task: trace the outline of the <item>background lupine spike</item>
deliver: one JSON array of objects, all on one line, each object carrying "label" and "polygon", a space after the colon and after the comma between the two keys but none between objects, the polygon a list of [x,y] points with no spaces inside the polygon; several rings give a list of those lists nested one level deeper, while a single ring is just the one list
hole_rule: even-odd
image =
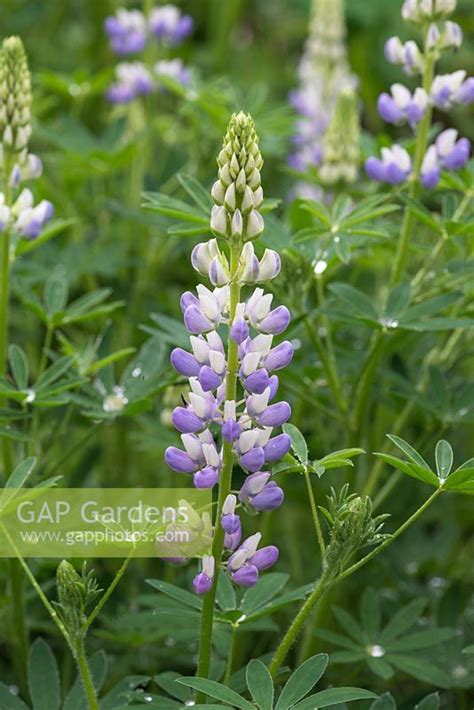
[{"label": "background lupine spike", "polygon": [[337,100],[333,115],[323,140],[323,161],[320,171],[320,176],[323,182],[331,184],[341,181],[350,183],[356,179],[360,155],[359,141],[360,137],[360,128],[356,93],[349,89],[342,91]]},{"label": "background lupine spike", "polygon": [[15,154],[16,158],[26,157],[28,142],[31,132],[31,79],[26,54],[21,39],[16,36],[10,36],[3,41],[0,57],[0,131],[2,138],[3,149],[5,154]]}]

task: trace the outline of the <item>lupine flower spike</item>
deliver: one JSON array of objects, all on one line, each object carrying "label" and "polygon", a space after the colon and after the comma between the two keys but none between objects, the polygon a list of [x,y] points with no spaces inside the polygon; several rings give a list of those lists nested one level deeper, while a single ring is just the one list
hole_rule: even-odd
[{"label": "lupine flower spike", "polygon": [[32,191],[27,188],[18,193],[21,183],[39,177],[42,172],[42,163],[38,156],[28,152],[28,144],[31,133],[31,81],[25,52],[20,37],[11,37],[4,40],[0,54],[0,161],[3,183],[3,192],[0,192],[0,232],[8,228],[15,235],[28,239],[36,239],[53,214],[53,206],[48,200],[42,200],[35,206]]},{"label": "lupine flower spike", "polygon": [[[428,60],[434,63],[445,50],[458,48],[462,42],[462,31],[456,23],[446,19],[456,7],[456,0],[405,0],[402,9],[402,16],[405,20],[427,27],[423,52],[413,40],[403,44],[398,37],[392,37],[385,43],[385,56],[389,62],[400,65],[407,75],[418,75],[423,73]],[[419,178],[422,185],[429,189],[434,188],[439,182],[442,170],[457,170],[464,167],[469,159],[470,143],[467,138],[460,138],[453,128],[442,132],[428,148],[421,162],[414,166],[411,157],[405,149],[397,145],[382,149],[381,159],[371,156],[366,163],[366,172],[371,179],[392,184],[400,184],[413,177]],[[417,87],[413,93],[402,84],[397,83],[391,86],[390,93],[382,93],[378,100],[378,112],[386,122],[399,125],[407,122],[416,133],[420,122],[433,107],[447,112],[454,106],[472,103],[474,99],[474,77],[467,78],[464,69],[450,74],[435,75],[429,86]]]},{"label": "lupine flower spike", "polygon": [[[346,56],[344,12],[343,0],[313,0],[309,34],[298,70],[300,84],[299,88],[290,94],[290,103],[299,115],[293,140],[294,149],[289,158],[289,166],[302,172],[312,168],[320,168],[324,163],[326,177],[331,178],[333,171],[327,168],[334,162],[330,147],[324,139],[338,102],[338,98],[342,92],[354,92],[357,82],[350,71]],[[312,185],[302,182],[297,185],[296,192],[299,196],[321,196]]]},{"label": "lupine flower spike", "polygon": [[[224,563],[231,580],[245,588],[257,583],[260,572],[274,564],[278,557],[278,550],[272,546],[257,550],[260,534],[254,535],[241,543],[242,527],[238,507],[253,513],[277,508],[283,501],[284,495],[268,468],[288,452],[291,442],[289,435],[273,432],[290,418],[291,408],[287,402],[275,402],[279,381],[275,373],[290,363],[294,349],[288,340],[274,344],[273,339],[284,332],[290,322],[290,313],[285,306],[272,307],[273,296],[258,285],[274,279],[280,271],[280,258],[275,251],[266,249],[259,259],[253,244],[265,228],[260,210],[263,199],[260,174],[263,164],[253,120],[248,114],[240,113],[232,117],[218,160],[218,179],[212,187],[211,229],[216,237],[194,247],[191,257],[193,268],[208,280],[210,286],[198,285],[195,293],[185,292],[180,300],[186,328],[190,334],[190,352],[177,347],[171,354],[171,362],[176,371],[189,379],[190,390],[184,406],[176,407],[172,415],[173,424],[180,433],[184,449],[171,446],[165,451],[165,460],[175,472],[191,475],[197,488],[208,488],[218,485],[220,489],[220,503],[216,524],[224,549],[232,553]],[[220,550],[217,558],[203,559],[203,568],[193,582],[197,594],[206,593],[211,588],[215,565],[221,566]],[[235,462],[248,474],[240,491],[231,492],[231,472]],[[223,326],[227,327],[227,348],[218,331]],[[242,289],[247,286],[253,287],[247,299],[241,300]]]}]

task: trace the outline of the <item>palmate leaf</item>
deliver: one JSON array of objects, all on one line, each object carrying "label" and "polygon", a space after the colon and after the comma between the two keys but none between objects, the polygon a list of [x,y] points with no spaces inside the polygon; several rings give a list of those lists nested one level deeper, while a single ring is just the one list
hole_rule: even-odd
[{"label": "palmate leaf", "polygon": [[283,425],[283,431],[290,436],[292,443],[292,449],[296,457],[301,463],[306,465],[308,462],[308,447],[305,439],[302,433],[295,425],[287,423]]},{"label": "palmate leaf", "polygon": [[27,359],[23,349],[16,345],[11,344],[8,349],[8,358],[11,370],[15,383],[20,390],[27,387],[29,379],[29,368]]},{"label": "palmate leaf", "polygon": [[326,670],[329,660],[328,654],[319,654],[310,658],[295,670],[288,680],[283,689],[276,705],[275,710],[287,710],[304,697],[315,686]]},{"label": "palmate leaf", "polygon": [[262,576],[257,584],[246,591],[241,601],[240,609],[243,614],[249,616],[263,606],[277,595],[286,584],[289,578],[289,574],[274,572]]},{"label": "palmate leaf", "polygon": [[369,710],[398,710],[394,699],[392,695],[387,692],[381,696],[370,705]]},{"label": "palmate leaf", "polygon": [[4,710],[29,710],[28,706],[19,698],[11,692],[9,688],[4,684],[0,681],[0,707]]},{"label": "palmate leaf", "polygon": [[158,591],[176,600],[181,604],[192,608],[193,609],[200,611],[202,607],[202,602],[201,598],[182,588],[164,581],[156,579],[147,579],[145,582]]},{"label": "palmate leaf", "polygon": [[440,704],[440,699],[438,693],[432,693],[424,698],[415,706],[414,710],[439,710]]}]

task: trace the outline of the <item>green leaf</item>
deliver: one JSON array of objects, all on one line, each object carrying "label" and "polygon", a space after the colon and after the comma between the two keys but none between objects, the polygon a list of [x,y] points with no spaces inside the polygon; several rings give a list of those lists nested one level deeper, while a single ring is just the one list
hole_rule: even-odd
[{"label": "green leaf", "polygon": [[472,645],[465,647],[462,651],[462,653],[467,654],[474,654],[474,645]]},{"label": "green leaf", "polygon": [[287,710],[292,707],[312,689],[323,675],[327,667],[329,659],[328,654],[319,654],[310,658],[297,668],[290,677],[283,689],[277,703],[275,710]]},{"label": "green leaf", "polygon": [[29,368],[27,359],[25,353],[19,346],[13,344],[8,347],[8,357],[14,381],[19,389],[23,389],[28,386],[29,376]]},{"label": "green leaf", "polygon": [[378,318],[378,313],[373,304],[372,300],[361,291],[345,283],[331,283],[328,288],[334,295],[352,308],[356,310],[359,315],[364,315],[372,319],[377,320]]},{"label": "green leaf", "polygon": [[66,275],[61,271],[53,273],[46,283],[44,293],[44,302],[48,313],[51,318],[56,314],[63,312],[67,304],[69,287]]},{"label": "green leaf", "polygon": [[30,457],[18,464],[6,482],[1,498],[1,507],[6,506],[9,501],[15,496],[17,489],[22,489],[32,472],[36,463],[36,458]]},{"label": "green leaf", "polygon": [[445,628],[432,629],[411,633],[397,640],[391,641],[386,647],[391,651],[412,651],[431,647],[452,639],[459,635],[455,629]]},{"label": "green leaf", "polygon": [[173,671],[167,671],[154,676],[153,681],[161,688],[174,698],[181,700],[184,703],[191,698],[192,692],[189,688],[184,687],[175,681],[182,675]]},{"label": "green leaf", "polygon": [[10,692],[9,688],[0,681],[0,707],[4,710],[29,710],[28,706],[19,698],[17,696]]},{"label": "green leaf", "polygon": [[335,234],[333,241],[334,250],[339,260],[345,264],[347,264],[350,262],[351,254],[350,247],[348,241],[340,234]]},{"label": "green leaf", "polygon": [[445,440],[441,440],[436,443],[435,454],[436,466],[439,480],[444,481],[448,477],[451,471],[454,457],[451,445]]},{"label": "green leaf", "polygon": [[23,239],[18,242],[16,248],[16,255],[22,255],[32,251],[58,235],[71,226],[77,223],[77,219],[58,219],[52,221],[40,234],[36,239],[29,240]]},{"label": "green leaf", "polygon": [[322,203],[315,200],[302,200],[300,203],[300,208],[303,210],[308,212],[317,218],[321,222],[325,225],[330,228],[331,226],[331,217],[325,204]]},{"label": "green leaf", "polygon": [[243,698],[234,691],[221,684],[214,681],[202,678],[188,677],[179,677],[177,682],[195,689],[202,692],[211,697],[222,701],[229,704],[233,707],[240,708],[243,710],[255,710],[253,705],[248,701]]},{"label": "green leaf", "polygon": [[[460,467],[450,475],[446,482],[443,485],[443,489],[466,494],[474,494],[474,460],[471,459]],[[472,467],[467,467],[468,464]]]},{"label": "green leaf", "polygon": [[196,178],[185,174],[178,174],[177,179],[181,185],[198,207],[202,210],[205,215],[210,214],[213,203],[210,195],[210,191],[205,188]]},{"label": "green leaf", "polygon": [[387,692],[381,696],[371,704],[369,710],[397,710],[396,704],[391,694]]},{"label": "green leaf", "polygon": [[399,318],[406,310],[410,302],[411,296],[411,289],[409,283],[403,283],[396,286],[390,293],[387,302],[385,312],[386,316],[392,318]]},{"label": "green leaf", "polygon": [[423,699],[415,706],[414,710],[439,710],[440,704],[439,693],[432,693]]},{"label": "green leaf", "polygon": [[436,687],[447,687],[450,682],[449,676],[439,667],[424,659],[418,656],[414,657],[394,653],[390,655],[390,660],[396,668],[417,679],[430,684]]},{"label": "green leaf", "polygon": [[147,683],[151,679],[147,676],[128,676],[123,678],[109,691],[101,698],[100,706],[100,710],[117,710],[121,702],[125,702],[127,697],[131,690],[134,690],[138,687]]},{"label": "green leaf", "polygon": [[218,582],[216,596],[216,600],[220,608],[224,611],[234,610],[237,606],[237,600],[234,586],[227,575],[221,574],[218,578]]},{"label": "green leaf", "polygon": [[384,678],[382,679],[387,680],[393,677],[394,671],[391,665],[385,659],[369,656],[366,659],[367,664],[373,673],[379,677]]},{"label": "green leaf", "polygon": [[379,457],[387,463],[404,473],[418,480],[437,487],[439,486],[439,482],[434,473],[427,471],[423,468],[405,462],[397,457],[380,452],[374,452],[374,455]]},{"label": "green leaf", "polygon": [[247,615],[251,614],[275,597],[286,584],[289,578],[289,574],[274,572],[262,576],[256,585],[245,592],[240,607],[241,611]]},{"label": "green leaf", "polygon": [[292,449],[296,457],[301,463],[306,465],[308,462],[308,448],[304,436],[298,428],[292,424],[287,423],[283,425],[283,431],[292,439]]},{"label": "green leaf", "polygon": [[361,603],[361,612],[360,616],[363,628],[366,630],[370,639],[374,639],[380,629],[381,613],[379,596],[372,587],[367,587],[362,596]]},{"label": "green leaf", "polygon": [[59,674],[56,659],[49,646],[43,639],[39,638],[33,644],[30,649],[28,660],[28,686],[33,706],[33,710],[58,710],[61,702],[61,698]]},{"label": "green leaf", "polygon": [[342,687],[340,688],[332,688],[321,691],[311,696],[294,706],[293,710],[313,710],[331,706],[346,702],[351,702],[351,701],[377,698],[376,694],[363,689],[348,687]]},{"label": "green leaf", "polygon": [[274,691],[272,678],[266,666],[259,659],[253,659],[248,664],[246,670],[246,676],[247,686],[250,693],[257,706],[262,710],[272,710],[273,704]]},{"label": "green leaf", "polygon": [[186,590],[162,580],[154,579],[147,579],[145,582],[155,589],[164,594],[187,606],[191,607],[200,611],[202,607],[202,599]]},{"label": "green leaf", "polygon": [[59,358],[41,374],[35,384],[35,389],[39,392],[44,392],[66,372],[73,366],[73,359],[65,356]]},{"label": "green leaf", "polygon": [[369,641],[363,629],[355,618],[345,610],[337,606],[333,606],[332,610],[340,625],[348,635],[352,637],[357,644],[360,644],[364,641]]},{"label": "green leaf", "polygon": [[387,436],[411,461],[419,466],[426,469],[427,471],[431,471],[431,469],[421,455],[407,442],[401,438],[395,435],[387,434]]},{"label": "green leaf", "polygon": [[403,634],[407,630],[413,626],[420,617],[426,605],[426,599],[416,599],[411,602],[398,611],[391,619],[380,635],[379,641],[382,646],[386,646],[389,642]]},{"label": "green leaf", "polygon": [[400,195],[400,199],[409,206],[411,212],[423,223],[431,228],[435,233],[442,234],[442,226],[439,222],[425,206],[422,203],[404,195]]}]

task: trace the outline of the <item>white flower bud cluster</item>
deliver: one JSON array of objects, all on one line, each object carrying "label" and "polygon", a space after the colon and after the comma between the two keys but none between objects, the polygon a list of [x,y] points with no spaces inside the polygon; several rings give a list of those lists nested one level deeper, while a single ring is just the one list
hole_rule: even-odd
[{"label": "white flower bud cluster", "polygon": [[259,210],[263,201],[260,172],[263,165],[263,160],[258,147],[258,138],[251,115],[241,112],[232,116],[227,133],[224,138],[223,147],[218,157],[219,177],[212,187],[211,195],[215,203],[211,215],[211,230],[217,237],[244,242],[254,240],[263,232],[264,222]]},{"label": "white flower bud cluster", "polygon": [[456,0],[405,0],[402,9],[402,16],[405,20],[416,23],[424,23],[427,21],[441,19],[451,14],[456,9]]},{"label": "white flower bud cluster", "polygon": [[0,134],[4,158],[9,154],[14,155],[14,162],[21,165],[27,160],[28,141],[31,133],[31,80],[25,53],[21,39],[13,36],[4,40],[0,54]]}]

